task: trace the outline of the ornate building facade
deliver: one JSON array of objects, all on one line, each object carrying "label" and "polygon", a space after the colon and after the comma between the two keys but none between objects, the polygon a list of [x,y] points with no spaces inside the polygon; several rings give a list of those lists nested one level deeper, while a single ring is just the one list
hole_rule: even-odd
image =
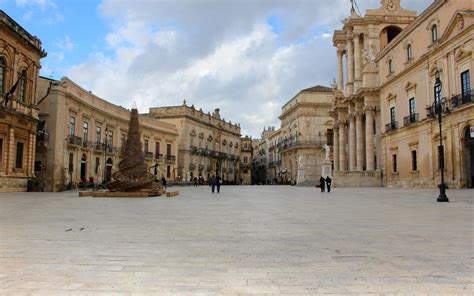
[{"label": "ornate building facade", "polygon": [[201,110],[197,110],[194,106],[188,106],[185,101],[181,106],[177,106],[150,108],[149,115],[151,118],[166,122],[175,125],[178,129],[179,134],[178,139],[178,171],[177,176],[179,181],[188,181],[196,177],[201,176],[207,181],[211,175],[219,175],[225,183],[238,183],[241,177],[240,172],[240,124],[235,124],[220,117],[220,109],[215,109],[213,114],[205,113]]},{"label": "ornate building facade", "polygon": [[240,176],[240,183],[244,185],[250,185],[252,182],[252,165],[253,153],[252,138],[251,138],[247,136],[241,138],[241,149]]},{"label": "ornate building facade", "polygon": [[[38,81],[37,97],[41,99],[38,103],[42,128],[46,137],[39,138],[38,142],[43,149],[39,149],[36,154],[37,166],[37,177],[44,185],[46,191],[59,191],[93,182],[110,181],[120,159],[120,150],[125,143],[130,117],[130,111],[120,106],[115,105],[104,100],[83,89],[68,78],[64,78],[59,81],[40,77]],[[176,169],[177,141],[178,131],[174,125],[152,119],[147,116],[140,115],[140,129],[143,148],[150,171],[159,178],[164,177],[171,182],[176,179]]]},{"label": "ornate building facade", "polygon": [[2,11],[0,9],[0,98],[1,102],[0,111],[0,191],[27,191],[27,181],[34,178],[34,163],[38,117],[38,111],[36,105],[35,93],[41,58],[46,56],[39,39],[29,33]]},{"label": "ornate building facade", "polygon": [[[353,10],[348,18],[344,20],[343,28],[334,32],[333,39],[338,58],[338,83],[334,87],[334,100],[331,114],[334,119],[334,154],[335,184],[339,186],[377,186],[434,187],[439,181],[438,143],[439,135],[437,121],[434,117],[434,103],[443,100],[444,115],[443,138],[445,142],[445,159],[449,186],[457,187],[472,186],[472,138],[467,131],[472,124],[474,114],[470,89],[472,63],[472,15],[473,5],[471,0],[436,0],[418,17],[415,12],[400,8],[400,0],[381,0],[382,8],[367,10],[365,16],[360,16]],[[440,77],[443,87],[438,95],[434,88],[435,77]],[[344,55],[346,60],[344,69]]]},{"label": "ornate building facade", "polygon": [[311,185],[317,181],[321,175],[321,164],[325,157],[325,144],[332,145],[333,130],[332,132],[333,120],[329,114],[331,107],[332,94],[332,89],[324,86],[315,86],[301,91],[282,107],[280,135],[280,140],[276,146],[280,155],[282,170],[288,174],[287,178],[294,183]]}]

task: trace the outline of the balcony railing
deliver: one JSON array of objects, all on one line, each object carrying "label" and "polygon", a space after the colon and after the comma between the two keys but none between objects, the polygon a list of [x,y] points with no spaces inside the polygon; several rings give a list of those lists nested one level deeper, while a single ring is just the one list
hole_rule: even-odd
[{"label": "balcony railing", "polygon": [[145,152],[145,157],[148,159],[153,159],[153,153],[151,152]]},{"label": "balcony railing", "polygon": [[198,148],[197,154],[200,155],[205,156],[209,155],[209,150],[208,150],[204,148]]},{"label": "balcony railing", "polygon": [[94,150],[103,151],[105,150],[105,144],[97,141],[95,142],[94,143]]},{"label": "balcony railing", "polygon": [[83,139],[82,141],[82,145],[80,145],[84,148],[91,148],[92,146],[92,142],[88,142],[87,139]]},{"label": "balcony railing", "polygon": [[414,113],[409,115],[405,117],[404,118],[404,125],[405,127],[410,125],[416,122],[418,122],[419,118],[419,117],[418,113]]},{"label": "balcony railing", "polygon": [[154,155],[156,160],[162,160],[163,158],[163,154],[155,153],[155,155]]},{"label": "balcony railing", "polygon": [[166,155],[166,161],[173,161],[173,163],[176,159],[176,156],[172,155]]},{"label": "balcony railing", "polygon": [[326,143],[326,141],[322,140],[315,140],[311,141],[293,141],[289,142],[289,141],[283,143],[282,148],[282,150],[286,150],[297,147],[321,147],[325,145]]},{"label": "balcony railing", "polygon": [[451,104],[452,108],[456,108],[461,106],[467,104],[474,102],[474,94],[473,94],[467,93],[469,94],[462,95],[462,94],[455,96],[454,95],[451,99]]},{"label": "balcony railing", "polygon": [[190,146],[190,152],[193,154],[197,154],[198,152],[198,148],[195,146]]},{"label": "balcony railing", "polygon": [[73,135],[69,135],[67,138],[67,140],[68,144],[73,145],[81,146],[82,144],[82,139],[83,138],[79,137]]},{"label": "balcony railing", "polygon": [[242,168],[240,169],[250,169],[251,168],[251,164],[249,163],[241,163],[240,167]]},{"label": "balcony railing", "polygon": [[391,122],[385,125],[386,131],[387,132],[394,130],[398,128],[398,122],[396,121],[392,121],[394,122]]},{"label": "balcony railing", "polygon": [[251,152],[252,148],[248,146],[246,147],[242,147],[241,151],[244,152]]}]

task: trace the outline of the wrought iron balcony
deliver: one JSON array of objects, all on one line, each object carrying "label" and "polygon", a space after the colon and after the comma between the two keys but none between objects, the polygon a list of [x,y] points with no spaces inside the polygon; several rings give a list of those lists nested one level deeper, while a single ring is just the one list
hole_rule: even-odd
[{"label": "wrought iron balcony", "polygon": [[67,143],[71,145],[75,145],[80,146],[82,145],[82,139],[83,138],[79,137],[73,135],[69,135],[67,138]]},{"label": "wrought iron balcony", "polygon": [[198,152],[198,148],[195,146],[190,146],[190,150],[191,154],[197,154]]},{"label": "wrought iron balcony", "polygon": [[145,152],[145,157],[148,159],[153,159],[153,153],[151,152]]},{"label": "wrought iron balcony", "polygon": [[251,152],[252,151],[252,147],[248,146],[246,147],[242,147],[241,151],[244,152]]},{"label": "wrought iron balcony", "polygon": [[94,150],[103,151],[105,150],[105,144],[98,141],[97,141],[95,142],[94,143]]},{"label": "wrought iron balcony", "polygon": [[455,108],[460,107],[463,105],[468,104],[474,102],[474,94],[468,93],[469,94],[462,95],[462,94],[455,96],[454,95],[451,99],[451,104],[452,108]]},{"label": "wrought iron balcony", "polygon": [[173,161],[173,163],[176,159],[176,156],[172,155],[166,155],[166,161]]},{"label": "wrought iron balcony", "polygon": [[386,131],[387,132],[394,130],[398,128],[398,122],[396,121],[392,121],[394,122],[391,122],[385,125]]},{"label": "wrought iron balcony", "polygon": [[251,164],[249,163],[241,163],[240,167],[242,168],[240,169],[250,169],[251,168]]},{"label": "wrought iron balcony", "polygon": [[418,113],[414,113],[409,115],[405,117],[404,118],[404,125],[405,127],[410,125],[416,122],[418,122],[419,118],[419,117]]},{"label": "wrought iron balcony", "polygon": [[162,160],[163,158],[163,154],[155,153],[155,155],[154,155],[156,160]]}]

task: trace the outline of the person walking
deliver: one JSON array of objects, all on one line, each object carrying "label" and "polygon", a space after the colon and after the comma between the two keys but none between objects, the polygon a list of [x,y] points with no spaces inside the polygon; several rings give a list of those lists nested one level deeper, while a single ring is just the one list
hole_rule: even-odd
[{"label": "person walking", "polygon": [[327,191],[329,193],[331,189],[331,184],[332,180],[328,175],[325,180],[326,181]]},{"label": "person walking", "polygon": [[216,185],[216,178],[213,174],[210,180],[210,184],[212,189],[211,188],[212,192],[213,193],[214,193]]},{"label": "person walking", "polygon": [[198,182],[197,177],[194,177],[193,181],[194,179],[194,185],[193,183],[194,187],[198,187]]},{"label": "person walking", "polygon": [[221,177],[219,176],[218,175],[216,179],[217,193],[220,193]]},{"label": "person walking", "polygon": [[167,183],[166,178],[163,176],[161,180],[163,188],[166,190],[167,188],[167,184],[166,186]]},{"label": "person walking", "polygon": [[321,192],[325,192],[325,178],[322,176],[321,176],[319,181],[320,183]]}]

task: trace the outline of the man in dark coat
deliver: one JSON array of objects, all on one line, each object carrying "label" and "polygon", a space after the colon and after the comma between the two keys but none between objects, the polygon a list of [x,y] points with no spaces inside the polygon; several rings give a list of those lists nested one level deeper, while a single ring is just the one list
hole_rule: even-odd
[{"label": "man in dark coat", "polygon": [[325,192],[325,178],[322,176],[321,176],[319,181],[320,183],[321,192]]},{"label": "man in dark coat", "polygon": [[329,193],[331,189],[331,185],[332,179],[328,176],[327,175],[326,180],[327,192]]},{"label": "man in dark coat", "polygon": [[216,179],[217,193],[220,193],[221,177],[219,176],[217,176]]},{"label": "man in dark coat", "polygon": [[210,180],[210,184],[212,189],[212,193],[214,193],[216,184],[216,177],[213,175]]}]

